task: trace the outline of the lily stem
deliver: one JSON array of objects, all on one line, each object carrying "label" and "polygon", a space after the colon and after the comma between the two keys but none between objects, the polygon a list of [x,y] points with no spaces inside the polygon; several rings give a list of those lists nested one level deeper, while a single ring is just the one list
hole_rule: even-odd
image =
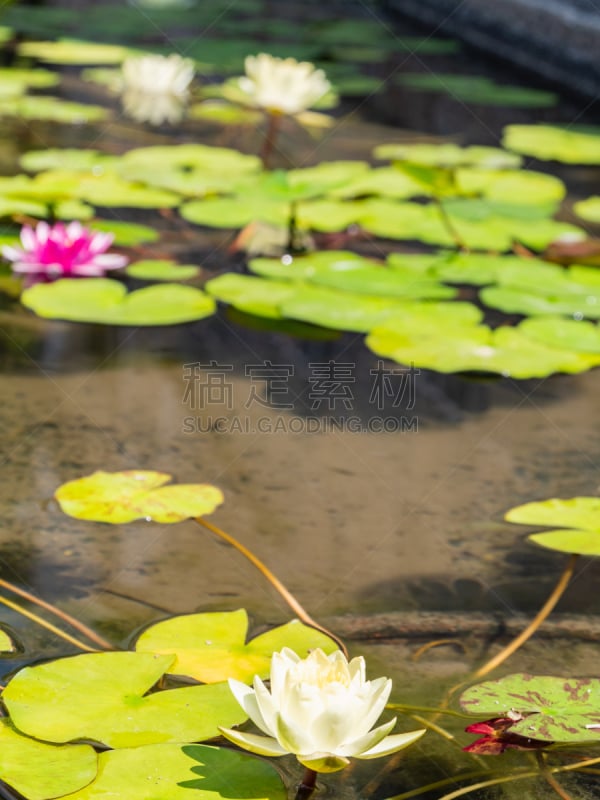
[{"label": "lily stem", "polygon": [[475,672],[474,677],[479,678],[486,675],[505,661],[535,633],[550,614],[564,593],[573,575],[578,556],[577,554],[572,554],[555,587],[543,606],[533,620],[523,631],[495,656],[487,662]]},{"label": "lily stem", "polygon": [[313,770],[307,768],[302,780],[297,789],[295,800],[308,800],[316,789],[316,785],[317,773]]},{"label": "lily stem", "polygon": [[292,594],[258,557],[232,536],[201,517],[196,517],[195,521],[232,546],[254,565],[277,591],[298,617],[304,623],[320,631],[335,641],[347,658],[348,652],[343,642],[330,631],[315,621],[305,610]]},{"label": "lily stem", "polygon": [[549,770],[544,753],[538,751],[536,754],[536,758],[542,775],[549,785],[562,800],[572,800],[571,796],[566,792]]},{"label": "lily stem", "polygon": [[4,605],[14,611],[31,620],[40,626],[45,628],[64,640],[74,645],[80,649],[89,652],[97,652],[97,648],[91,647],[66,633],[37,615],[21,607],[17,604],[5,598],[0,596],[0,604]]},{"label": "lily stem", "polygon": [[0,579],[0,586],[49,611],[77,630],[89,639],[103,648],[110,650],[114,649],[112,644],[98,634],[86,625],[62,610],[25,590],[3,579]]},{"label": "lily stem", "polygon": [[270,112],[266,112],[267,124],[267,128],[260,155],[264,170],[270,169],[270,162],[279,130],[281,118],[280,115]]}]

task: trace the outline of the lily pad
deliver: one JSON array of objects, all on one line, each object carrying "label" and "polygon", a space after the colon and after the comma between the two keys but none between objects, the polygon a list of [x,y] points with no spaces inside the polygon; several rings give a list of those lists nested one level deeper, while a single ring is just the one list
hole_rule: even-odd
[{"label": "lily pad", "polygon": [[24,97],[0,99],[0,116],[15,116],[26,119],[46,120],[70,124],[78,124],[91,123],[107,119],[110,113],[105,107],[89,104],[83,104],[67,101],[56,97],[42,96],[22,96]]},{"label": "lily pad", "polygon": [[576,373],[584,371],[600,363],[600,356],[580,354],[548,347],[529,339],[516,329],[503,327],[493,331],[482,325],[437,325],[407,326],[400,320],[393,320],[373,330],[366,339],[366,343],[377,355],[390,358],[404,364],[411,364],[443,372],[466,372],[471,371],[496,373],[518,379],[547,376],[556,372]]},{"label": "lily pad", "polygon": [[8,653],[15,652],[16,648],[15,642],[10,634],[6,631],[0,628],[0,653]]},{"label": "lily pad", "polygon": [[205,285],[205,290],[212,296],[225,303],[229,304],[242,311],[262,317],[273,319],[281,319],[282,315],[279,309],[282,302],[294,292],[294,286],[288,282],[255,278],[250,276],[231,273],[226,273],[209,281]]},{"label": "lily pad", "polygon": [[522,159],[514,154],[498,148],[478,146],[462,147],[451,143],[435,144],[417,144],[386,144],[377,146],[374,151],[375,158],[398,161],[403,161],[430,166],[449,167],[453,168],[470,165],[496,170],[508,168],[518,168],[521,164]]},{"label": "lily pad", "polygon": [[596,294],[591,293],[587,296],[583,294],[564,295],[552,293],[545,296],[512,286],[488,286],[481,291],[480,296],[483,303],[490,307],[498,309],[510,314],[537,315],[558,315],[562,314],[577,319],[600,319],[600,305]]},{"label": "lily pad", "polygon": [[20,44],[18,49],[19,55],[34,58],[54,64],[112,64],[121,63],[132,51],[125,47],[117,45],[95,43],[95,42],[64,39],[57,41],[31,41]]},{"label": "lily pad", "polygon": [[263,119],[263,114],[254,110],[240,107],[232,104],[215,100],[207,100],[203,102],[194,104],[188,109],[188,116],[192,119],[196,119],[221,125],[252,126],[259,126]]},{"label": "lily pad", "polygon": [[174,656],[135,652],[105,652],[79,655],[25,668],[14,676],[3,693],[3,700],[16,727],[28,735],[51,742],[63,743],[79,739],[88,739],[114,748],[171,742],[199,741],[218,735],[218,726],[243,722],[247,717],[231,693],[227,683],[179,688],[146,694],[174,663]]},{"label": "lily pad", "polygon": [[53,148],[42,150],[32,150],[25,153],[20,157],[19,162],[22,168],[31,172],[37,172],[49,169],[56,169],[76,171],[80,170],[85,172],[103,170],[109,165],[118,164],[118,158],[103,154],[99,151],[91,149],[65,148]]},{"label": "lily pad", "polygon": [[158,260],[148,259],[138,261],[131,264],[127,267],[125,271],[128,276],[138,279],[153,281],[184,281],[195,277],[200,274],[201,268],[194,265],[180,265],[171,260]]},{"label": "lily pad", "polygon": [[541,316],[524,320],[519,326],[520,330],[528,336],[547,345],[579,352],[600,353],[600,328],[592,322],[569,320],[560,317],[546,316]]},{"label": "lily pad", "polygon": [[[573,207],[574,212],[582,219],[594,223],[600,223],[600,196],[593,196],[575,203]],[[600,137],[599,139],[599,148],[600,146]]]},{"label": "lily pad", "polygon": [[132,247],[141,244],[157,241],[159,237],[159,233],[154,229],[144,225],[114,220],[108,220],[96,219],[88,225],[91,229],[110,233],[114,234],[114,244],[121,246],[128,246]]},{"label": "lily pad", "polygon": [[15,790],[27,800],[48,800],[75,792],[93,781],[97,773],[97,754],[91,746],[86,744],[59,746],[38,741],[25,736],[16,731],[8,719],[0,719],[0,780]]},{"label": "lily pad", "polygon": [[418,73],[414,74],[404,73],[397,77],[397,82],[409,88],[421,91],[443,92],[450,95],[459,101],[473,105],[487,105],[512,107],[539,108],[551,107],[557,104],[559,98],[555,93],[527,87],[508,85],[500,85],[489,79],[477,76],[428,73]]},{"label": "lily pad", "polygon": [[127,294],[126,286],[118,281],[104,278],[89,278],[85,279],[63,279],[47,284],[37,284],[24,291],[21,299],[23,304],[39,316],[70,321],[132,326],[154,326],[178,324],[199,320],[214,313],[216,304],[209,296],[197,288],[175,284],[165,284],[149,286]]},{"label": "lily pad", "polygon": [[172,523],[212,513],[223,501],[222,491],[210,484],[172,484],[165,486],[171,479],[171,475],[154,471],[131,470],[113,473],[98,471],[88,476],[65,483],[57,489],[55,496],[63,512],[75,518],[118,524],[140,519],[162,523]]},{"label": "lily pad", "polygon": [[390,270],[383,267],[360,267],[346,271],[317,271],[310,280],[318,285],[361,294],[391,298],[449,299],[456,295],[456,289],[441,284],[434,279],[418,275],[410,271]]},{"label": "lily pad", "polygon": [[138,652],[168,654],[173,654],[177,657],[168,670],[173,674],[189,676],[205,683],[213,683],[233,678],[250,684],[256,674],[265,679],[269,676],[272,653],[287,646],[304,658],[312,649],[320,648],[329,654],[338,648],[336,643],[324,634],[295,620],[258,636],[246,643],[248,620],[245,610],[240,609],[236,611],[195,614],[175,617],[153,625],[145,630],[138,639],[135,646]]},{"label": "lily pad", "polygon": [[259,220],[278,225],[286,225],[290,216],[290,204],[285,201],[277,201],[260,197],[253,197],[250,203],[248,197],[233,197],[218,197],[188,202],[181,206],[180,213],[183,218],[195,224],[221,228],[240,228],[255,220]]},{"label": "lily pad", "polygon": [[509,727],[508,732],[536,740],[566,744],[575,744],[600,741],[600,678],[568,678],[522,674],[513,674],[493,681],[489,681],[470,687],[460,696],[460,705],[467,712],[481,715],[504,716],[508,713],[524,716]]},{"label": "lily pad", "polygon": [[91,785],[69,796],[69,800],[105,800],[110,797],[132,800],[156,800],[160,797],[172,800],[222,800],[225,796],[230,800],[285,800],[287,795],[283,782],[274,767],[262,760],[228,749],[196,744],[158,744],[101,753],[98,757],[98,777]]},{"label": "lily pad", "polygon": [[364,267],[374,266],[377,262],[371,259],[349,251],[332,251],[319,251],[295,257],[287,256],[283,258],[257,258],[250,260],[249,265],[250,270],[264,277],[295,281],[310,280],[317,274],[321,272],[344,272]]},{"label": "lily pad", "polygon": [[52,71],[39,68],[37,69],[21,69],[13,67],[9,68],[0,68],[0,86],[4,87],[13,84],[27,88],[47,88],[55,86],[60,83],[60,75]]},{"label": "lily pad", "polygon": [[527,155],[533,156],[541,160],[554,160],[570,164],[600,164],[600,128],[592,131],[572,125],[564,126],[541,125],[509,125],[504,129],[503,140],[503,146],[510,150]]},{"label": "lily pad", "polygon": [[529,540],[544,547],[562,552],[573,553],[590,556],[600,556],[600,497],[576,497],[568,499],[553,498],[545,501],[529,503],[512,509],[504,516],[510,522],[528,525],[563,526],[569,529],[554,530],[530,535]]}]

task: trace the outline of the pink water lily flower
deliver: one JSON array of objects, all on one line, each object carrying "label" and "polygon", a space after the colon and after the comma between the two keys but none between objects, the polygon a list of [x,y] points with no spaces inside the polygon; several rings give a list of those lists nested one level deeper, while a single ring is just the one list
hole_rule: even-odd
[{"label": "pink water lily flower", "polygon": [[63,277],[79,277],[102,276],[108,270],[124,267],[129,261],[124,255],[106,253],[114,238],[114,234],[91,231],[75,220],[66,225],[60,222],[52,225],[42,221],[34,228],[27,226],[22,227],[20,236],[22,247],[2,246],[2,255],[12,263],[13,272],[26,273],[29,277],[50,280]]}]

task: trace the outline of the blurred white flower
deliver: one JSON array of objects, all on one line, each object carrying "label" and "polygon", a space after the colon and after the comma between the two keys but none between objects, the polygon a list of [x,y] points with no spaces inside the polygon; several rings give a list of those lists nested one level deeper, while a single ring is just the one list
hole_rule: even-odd
[{"label": "blurred white flower", "polygon": [[253,56],[248,56],[245,60],[246,75],[237,79],[236,87],[247,103],[273,113],[295,115],[310,108],[331,91],[331,85],[323,71],[308,62],[300,62],[292,58],[283,59],[263,53]]},{"label": "blurred white flower", "polygon": [[258,676],[254,677],[253,689],[236,680],[229,680],[231,690],[250,718],[267,736],[262,736],[230,729],[220,729],[224,736],[241,747],[261,755],[276,756],[292,753],[307,768],[316,772],[332,772],[345,768],[350,758],[369,759],[394,753],[416,741],[425,731],[421,730],[388,736],[395,724],[395,719],[371,730],[386,705],[391,689],[391,680],[383,677],[370,682],[365,679],[365,660],[359,656],[348,662],[340,650],[328,655],[319,649],[313,651],[305,660],[289,649],[285,648],[272,656],[269,691]]},{"label": "blurred white flower", "polygon": [[167,56],[151,54],[127,58],[123,63],[121,72],[122,102],[125,113],[138,121],[158,125],[165,121],[172,123],[178,122],[183,116],[191,82],[194,76],[194,62],[190,59],[185,59],[175,53]]}]

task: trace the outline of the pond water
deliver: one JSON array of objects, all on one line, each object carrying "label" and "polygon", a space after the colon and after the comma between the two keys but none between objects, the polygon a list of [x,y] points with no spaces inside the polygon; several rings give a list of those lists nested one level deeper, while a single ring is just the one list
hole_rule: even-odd
[{"label": "pond water", "polygon": [[[345,638],[352,653],[365,652],[371,673],[393,675],[395,701],[433,705],[532,616],[546,599],[565,564],[563,556],[527,543],[524,528],[502,521],[508,508],[536,499],[598,494],[600,488],[599,371],[524,381],[400,370],[365,348],[362,335],[272,325],[227,309],[201,322],[162,328],[117,328],[41,320],[4,298],[0,315],[2,393],[1,576],[70,612],[121,646],[142,626],[171,614],[247,608],[255,630],[286,621],[293,615],[278,594],[245,559],[191,521],[165,527],[142,522],[113,526],[66,518],[52,498],[59,484],[98,470],[156,469],[172,474],[178,482],[210,482],[222,488],[226,501],[210,520],[240,540],[272,569],[312,616]],[[576,97],[563,98],[558,106],[539,110],[491,106],[395,87],[369,98],[345,98],[334,128],[318,141],[291,129],[282,140],[283,159],[302,165],[321,159],[369,158],[374,145],[412,136],[443,136],[462,143],[497,144],[503,124],[530,120],[597,122],[597,106]],[[45,146],[92,147],[117,153],[145,144],[187,140],[257,150],[260,135],[187,122],[178,130],[150,130],[119,117],[109,125],[73,126],[7,121],[1,136],[0,160],[5,174],[16,173],[19,153]],[[600,564],[584,558],[547,629],[501,670],[580,674],[597,673]],[[160,245],[141,248],[137,254],[203,264],[207,276],[244,268],[244,257],[229,250],[236,232],[201,229],[170,215],[117,209],[110,216],[144,222],[162,230]],[[427,740],[415,746],[416,756],[389,771],[376,761],[325,781],[328,791],[343,795],[389,797],[467,769],[458,749],[455,763]],[[505,83],[532,84],[508,68],[462,50],[460,56],[407,56],[407,72],[447,69],[490,76]],[[68,647],[7,609],[3,617],[17,632],[27,651],[4,664],[4,674],[30,659],[71,652]],[[62,86],[65,97],[98,101],[102,90],[92,90],[68,67]],[[577,195],[593,194],[597,169],[561,168]],[[341,245],[368,254],[398,246],[354,237]],[[593,778],[569,779],[578,796],[593,797]],[[405,21],[385,21],[402,33],[422,33]],[[418,647],[435,640],[445,641],[413,660]],[[530,797],[554,796],[538,785]],[[522,787],[498,795],[522,798]],[[433,791],[414,796],[436,798],[444,793]]]}]

